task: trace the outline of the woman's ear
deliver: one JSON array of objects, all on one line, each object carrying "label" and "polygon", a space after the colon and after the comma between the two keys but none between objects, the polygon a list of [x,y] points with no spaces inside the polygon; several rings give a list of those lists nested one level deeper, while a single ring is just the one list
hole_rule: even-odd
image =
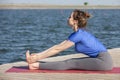
[{"label": "woman's ear", "polygon": [[75,23],[78,23],[78,20],[74,20]]},{"label": "woman's ear", "polygon": [[77,20],[74,20],[74,25],[77,26],[78,22]]}]

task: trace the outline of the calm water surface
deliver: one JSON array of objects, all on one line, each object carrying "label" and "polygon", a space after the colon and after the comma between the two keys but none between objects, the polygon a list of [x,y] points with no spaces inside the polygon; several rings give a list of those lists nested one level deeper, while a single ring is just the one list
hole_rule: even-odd
[{"label": "calm water surface", "polygon": [[[67,19],[70,14],[73,11],[70,9],[34,9],[32,10],[0,10],[0,64],[11,62],[20,61],[24,61],[25,59],[25,53],[28,49],[32,52],[39,52],[44,50],[68,38],[69,34],[73,32],[71,28],[67,25]],[[92,19],[91,17],[88,21],[88,27],[87,25],[88,30],[98,38],[108,49],[120,47],[120,10],[118,9],[99,10],[95,9],[93,10],[88,10],[89,13],[92,14]],[[61,55],[65,55],[71,53],[75,53],[74,49],[73,47],[55,56]]]}]

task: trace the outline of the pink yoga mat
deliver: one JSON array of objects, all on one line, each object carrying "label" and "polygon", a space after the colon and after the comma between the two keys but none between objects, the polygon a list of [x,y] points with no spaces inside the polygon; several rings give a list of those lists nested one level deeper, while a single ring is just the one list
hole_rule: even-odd
[{"label": "pink yoga mat", "polygon": [[120,67],[115,67],[111,70],[107,71],[99,71],[85,70],[29,70],[28,67],[13,67],[6,71],[8,73],[81,73],[94,74],[120,74]]}]

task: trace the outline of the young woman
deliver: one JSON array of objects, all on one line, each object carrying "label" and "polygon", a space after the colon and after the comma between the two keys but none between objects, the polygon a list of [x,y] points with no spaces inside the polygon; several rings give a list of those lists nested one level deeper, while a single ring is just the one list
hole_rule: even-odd
[{"label": "young woman", "polygon": [[[89,19],[90,15],[87,13],[83,11],[79,10],[74,10],[71,14],[68,20],[69,27],[70,26],[74,31],[68,38],[68,39],[64,41],[59,44],[55,45],[52,47],[42,52],[35,54],[31,54],[31,56],[28,50],[26,53],[26,59],[28,63],[29,69],[42,69],[59,70],[76,69],[93,70],[110,70],[114,67],[113,66],[112,60],[110,55],[107,51],[107,50],[101,42],[92,35],[92,34],[85,30],[85,28],[87,24],[87,20]],[[59,53],[60,52],[65,50],[75,45],[75,49],[78,53],[82,53],[86,55],[88,55],[88,57],[80,58],[69,59],[64,61],[48,62],[42,63],[37,61],[48,57]]]}]

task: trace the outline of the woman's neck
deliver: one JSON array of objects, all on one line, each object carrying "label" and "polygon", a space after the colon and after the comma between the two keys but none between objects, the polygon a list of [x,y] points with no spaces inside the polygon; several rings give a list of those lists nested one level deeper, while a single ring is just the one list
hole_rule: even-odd
[{"label": "woman's neck", "polygon": [[74,25],[73,29],[75,32],[79,29],[77,25]]}]

